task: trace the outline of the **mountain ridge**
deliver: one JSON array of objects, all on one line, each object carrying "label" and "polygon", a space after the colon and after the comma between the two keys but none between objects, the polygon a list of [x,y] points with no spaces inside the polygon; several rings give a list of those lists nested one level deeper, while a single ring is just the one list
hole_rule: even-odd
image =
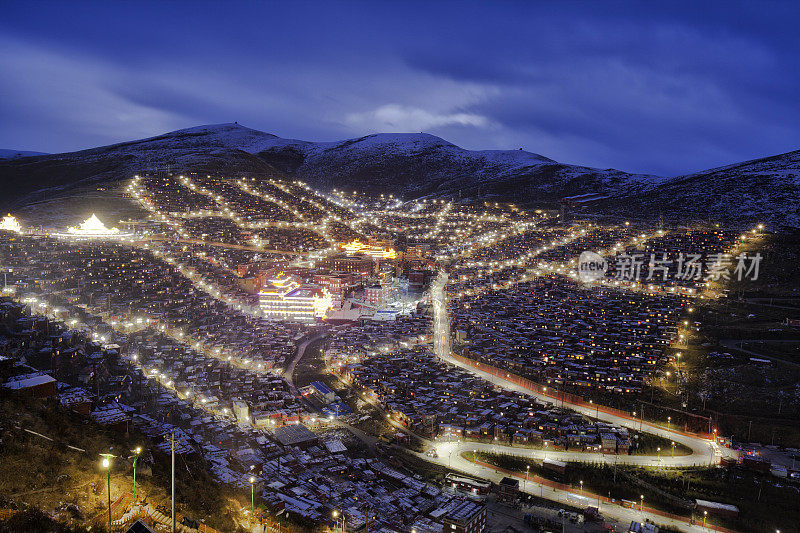
[{"label": "mountain ridge", "polygon": [[[560,198],[589,193],[610,197],[599,204],[603,211],[617,214],[626,209],[645,216],[655,208],[679,217],[681,209],[696,220],[711,216],[722,219],[759,218],[783,225],[800,226],[800,217],[790,200],[800,198],[796,176],[800,176],[800,150],[670,178],[562,163],[536,153],[519,150],[467,150],[429,133],[378,133],[341,141],[315,142],[284,138],[234,123],[224,123],[185,128],[146,138],[65,153],[0,160],[0,177],[10,190],[4,209],[28,204],[75,189],[129,178],[133,173],[151,170],[198,171],[228,176],[247,175],[299,179],[321,189],[353,189],[397,194],[405,198],[450,197],[478,200],[489,199],[531,205],[557,202]],[[736,201],[746,217],[730,217],[723,204]],[[671,207],[685,201],[682,208]]]}]

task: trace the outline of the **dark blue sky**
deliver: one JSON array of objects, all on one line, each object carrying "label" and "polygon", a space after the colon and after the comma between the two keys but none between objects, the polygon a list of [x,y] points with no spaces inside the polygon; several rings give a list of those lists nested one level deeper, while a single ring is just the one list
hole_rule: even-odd
[{"label": "dark blue sky", "polygon": [[669,176],[800,148],[800,2],[773,3],[641,2],[372,2],[2,2],[0,14],[0,148],[61,152],[138,138],[195,125],[233,121],[281,136],[314,140],[335,140],[377,132],[430,132],[467,148],[520,148],[570,163]]}]

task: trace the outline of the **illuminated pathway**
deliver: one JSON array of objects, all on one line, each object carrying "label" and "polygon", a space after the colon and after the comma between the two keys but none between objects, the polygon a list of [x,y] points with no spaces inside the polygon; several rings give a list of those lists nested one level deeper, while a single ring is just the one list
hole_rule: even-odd
[{"label": "illuminated pathway", "polygon": [[434,352],[441,358],[447,358],[451,352],[450,341],[450,332],[449,315],[447,310],[446,293],[444,289],[447,283],[448,275],[444,271],[440,271],[439,276],[432,282],[430,293],[434,309],[434,333],[433,337],[434,343]]},{"label": "illuminated pathway", "polygon": [[305,355],[306,350],[309,345],[327,336],[327,332],[326,332],[313,335],[307,338],[298,346],[296,354],[286,368],[283,374],[284,379],[286,380],[290,388],[290,390],[294,395],[299,396],[297,388],[294,382],[294,375],[296,367],[299,362]]},{"label": "illuminated pathway", "polygon": [[150,241],[164,241],[173,243],[188,244],[192,244],[215,247],[272,254],[308,257],[309,252],[292,250],[266,249],[262,247],[254,245],[246,245],[229,243],[217,241],[212,241],[187,238],[177,238],[165,236],[154,235],[150,236],[136,236],[136,239]]},{"label": "illuminated pathway", "polygon": [[[604,412],[601,406],[586,406],[563,400],[562,405],[586,416],[631,429],[659,436],[691,448],[692,454],[674,457],[665,455],[660,458],[651,456],[621,456],[596,454],[581,452],[549,452],[489,444],[467,443],[459,443],[455,445],[459,451],[478,449],[496,450],[505,453],[530,457],[543,458],[546,452],[549,458],[570,461],[592,460],[609,463],[624,463],[645,466],[678,467],[715,464],[722,455],[722,449],[712,441],[697,435],[687,433],[625,416]],[[445,288],[447,277],[446,273],[441,273],[431,285],[431,297],[434,307],[434,351],[439,358],[448,363],[462,368],[502,388],[526,394],[545,402],[556,403],[554,397],[531,390],[510,381],[464,363],[452,357],[450,350],[449,331],[449,321],[446,303]],[[454,447],[453,443],[436,445]]]},{"label": "illuminated pathway", "polygon": [[[633,508],[626,508],[616,503],[609,503],[605,497],[581,491],[577,488],[571,489],[557,488],[535,476],[526,481],[524,476],[517,476],[520,480],[520,491],[564,505],[580,507],[596,506],[605,517],[615,519],[623,526],[633,521],[643,522],[646,518],[662,526],[669,526],[685,532],[709,532],[712,526],[705,528],[698,524],[689,524],[687,519],[675,516],[666,516],[648,507],[646,500],[641,511],[638,505]],[[499,483],[508,473],[489,467],[474,463],[462,457],[460,453],[450,454],[451,449],[447,449],[436,458],[429,457],[423,453],[411,452],[420,459],[463,472],[469,475]],[[470,444],[469,450],[481,448]]]},{"label": "illuminated pathway", "polygon": [[[437,450],[438,457],[430,457],[424,453],[412,452],[420,459],[455,469],[496,483],[508,474],[486,466],[474,463],[462,457],[462,453],[476,450],[539,459],[547,458],[565,461],[593,461],[611,464],[626,464],[644,467],[681,467],[716,464],[722,454],[721,448],[712,441],[698,436],[626,417],[603,412],[598,406],[588,407],[564,401],[562,405],[589,417],[662,437],[684,445],[692,450],[692,454],[674,457],[665,453],[663,457],[620,455],[605,455],[596,453],[538,450],[486,443],[470,442],[432,442],[426,439],[421,440]],[[621,522],[642,521],[646,518],[663,525],[674,527],[682,531],[699,532],[709,530],[699,525],[688,524],[686,519],[665,516],[645,506],[643,510],[625,508],[615,503],[606,502],[605,498],[572,490],[558,489],[548,484],[522,480],[520,486],[523,491],[559,503],[583,507],[597,504],[602,513]],[[450,352],[449,323],[445,288],[448,277],[446,273],[441,272],[431,285],[430,295],[434,308],[434,351],[439,358],[448,363],[461,367],[482,378],[501,387],[533,396],[542,401],[554,403],[554,398],[528,389],[461,362],[452,357]]]},{"label": "illuminated pathway", "polygon": [[[648,519],[656,523],[673,527],[681,531],[702,532],[710,530],[697,525],[690,524],[688,518],[675,515],[667,515],[646,505],[641,508],[626,508],[605,497],[575,488],[568,488],[535,476],[527,480],[521,474],[505,472],[485,463],[479,464],[462,457],[462,453],[476,451],[491,452],[535,458],[547,458],[568,461],[602,461],[611,464],[629,464],[639,466],[687,466],[675,464],[697,455],[663,459],[664,463],[651,456],[604,456],[599,454],[580,452],[556,452],[474,442],[433,442],[413,432],[389,418],[390,423],[399,430],[412,434],[424,443],[426,450],[433,446],[437,451],[437,457],[429,457],[426,452],[416,452],[403,448],[406,452],[411,453],[419,459],[497,483],[510,474],[520,479],[520,491],[564,505],[583,507],[595,505],[605,517],[614,519],[623,524]],[[376,438],[340,421],[342,427],[346,427],[358,438],[368,444],[374,444]],[[381,409],[380,404],[368,399],[371,404]],[[717,526],[714,530],[725,531]]]}]

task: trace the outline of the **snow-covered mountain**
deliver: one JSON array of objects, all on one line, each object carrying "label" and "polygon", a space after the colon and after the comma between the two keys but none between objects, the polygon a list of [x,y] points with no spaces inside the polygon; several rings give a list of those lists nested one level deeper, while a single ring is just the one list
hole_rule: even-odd
[{"label": "snow-covered mountain", "polygon": [[70,153],[41,156],[24,162],[0,161],[0,175],[13,191],[18,203],[34,201],[39,196],[83,185],[129,177],[133,173],[151,169],[196,170],[227,174],[284,175],[298,177],[320,188],[353,188],[398,194],[410,198],[428,195],[503,198],[511,195],[519,202],[552,200],[566,195],[593,192],[614,192],[657,182],[655,177],[562,164],[539,155],[523,151],[469,151],[430,134],[379,134],[337,142],[311,142],[287,139],[234,124],[221,124],[184,129],[151,138]]},{"label": "snow-covered mountain", "polygon": [[674,222],[698,220],[721,221],[740,224],[744,226],[758,222],[766,223],[772,228],[800,228],[800,150],[783,154],[707,170],[666,180],[651,190],[610,199],[601,206],[604,211],[661,216]]},{"label": "snow-covered mountain", "polygon": [[286,173],[303,179],[322,188],[340,188],[369,189],[385,192],[399,193],[406,197],[443,196],[516,198],[519,202],[551,200],[573,194],[593,192],[611,192],[651,184],[659,179],[651,176],[629,174],[614,170],[602,170],[559,163],[543,156],[520,150],[498,150],[476,151],[466,150],[433,135],[419,133],[415,134],[376,134],[334,143],[306,143],[297,141],[278,143],[257,153],[258,157]]},{"label": "snow-covered mountain", "polygon": [[552,203],[566,196],[596,193],[610,198],[595,206],[613,214],[667,217],[677,219],[710,219],[748,222],[759,220],[798,226],[800,151],[670,179],[559,163],[541,155],[520,150],[496,151],[469,151],[430,134],[378,134],[337,142],[314,142],[286,139],[236,124],[220,124],[185,129],[150,138],[75,152],[0,161],[0,176],[8,193],[0,202],[5,209],[96,187],[100,184],[129,178],[132,174],[149,170],[198,171],[233,177],[242,175],[299,178],[321,189],[354,189],[398,194],[407,199],[429,196],[503,200],[524,204]]},{"label": "snow-covered mountain", "polygon": [[150,138],[73,152],[10,160],[0,160],[0,177],[9,193],[0,202],[12,207],[36,202],[59,195],[69,195],[73,191],[96,187],[98,184],[128,179],[135,173],[150,170],[173,169],[178,171],[190,169],[230,175],[245,173],[270,174],[276,170],[245,150],[257,151],[275,136],[234,125],[222,125],[186,129]]}]

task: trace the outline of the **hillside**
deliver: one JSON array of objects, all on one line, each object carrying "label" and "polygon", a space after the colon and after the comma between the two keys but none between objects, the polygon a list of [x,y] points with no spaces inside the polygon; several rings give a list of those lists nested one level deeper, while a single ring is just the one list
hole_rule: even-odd
[{"label": "hillside", "polygon": [[0,209],[10,210],[65,197],[82,196],[99,188],[115,189],[113,183],[147,170],[196,171],[229,176],[253,175],[258,177],[299,178],[324,191],[336,188],[395,194],[407,199],[432,196],[507,201],[530,205],[552,203],[563,197],[587,193],[600,193],[611,198],[588,208],[596,213],[617,216],[663,217],[673,221],[708,220],[747,224],[759,221],[778,226],[800,227],[797,200],[800,196],[800,152],[793,152],[669,179],[608,169],[604,170],[561,163],[540,155],[520,150],[468,151],[433,135],[423,133],[403,134],[378,134],[337,142],[314,142],[286,139],[236,124],[218,124],[184,129],[150,138],[75,152],[0,160],[0,176],[7,190],[0,202]]},{"label": "hillside", "polygon": [[587,192],[616,191],[626,187],[649,183],[654,178],[609,170],[600,170],[558,163],[540,155],[522,151],[468,151],[429,134],[379,134],[339,142],[317,143],[286,139],[235,124],[223,124],[185,129],[146,139],[75,152],[0,161],[0,176],[10,191],[4,207],[15,207],[65,193],[74,188],[127,178],[132,174],[150,169],[196,170],[229,174],[287,175],[300,178],[319,188],[353,188],[398,194],[408,198],[430,195],[504,197],[512,193],[518,202],[550,200],[566,195]]},{"label": "hillside", "polygon": [[[132,466],[129,450],[132,442],[146,442],[145,437],[134,431],[127,435],[108,429],[54,403],[10,394],[3,389],[0,393],[0,435],[3,446],[0,450],[0,504],[3,509],[40,509],[56,522],[45,529],[28,523],[17,531],[83,531],[82,525],[92,531],[104,531],[104,513],[107,509],[106,479],[98,463],[99,454],[110,452],[117,455],[111,477],[112,499],[116,500],[122,493],[132,493]],[[206,523],[223,531],[236,531],[234,516],[238,506],[230,507],[240,494],[213,482],[202,458],[182,457],[176,469],[176,508],[189,516],[204,519]],[[162,454],[147,452],[140,459],[137,480],[138,488],[154,505],[169,504],[170,478],[170,458]],[[9,525],[0,521],[0,532]],[[101,519],[91,524],[90,520],[98,515]]]},{"label": "hillside", "polygon": [[800,228],[800,150],[787,153],[712,169],[667,180],[654,189],[645,193],[626,195],[613,199],[598,207],[604,211],[620,214],[624,213],[663,217],[674,222],[686,222],[692,220],[725,221],[729,223],[746,225],[761,222],[774,229],[782,227],[795,229]]},{"label": "hillside", "polygon": [[[0,412],[3,422],[0,428],[3,444],[0,454],[0,497],[3,509],[21,509],[28,505],[52,514],[73,527],[80,525],[103,511],[105,503],[102,473],[97,467],[97,454],[108,452],[111,448],[123,449],[125,441],[88,422],[85,428],[75,413],[57,408],[56,404],[9,394],[4,389],[0,395]],[[119,462],[120,472],[125,467]]]},{"label": "hillside", "polygon": [[589,192],[604,192],[645,185],[657,179],[649,176],[628,174],[612,170],[601,170],[559,163],[540,155],[520,150],[510,151],[474,151],[466,150],[433,135],[419,134],[377,134],[335,143],[311,143],[297,142],[279,143],[258,153],[259,157],[282,171],[325,189],[340,188],[368,189],[399,194],[407,198],[415,198],[428,195],[473,198],[497,197],[504,200],[513,197],[519,202],[551,200],[567,195]]},{"label": "hillside", "polygon": [[191,169],[219,173],[258,173],[262,175],[275,172],[270,166],[242,149],[252,145],[255,136],[250,131],[268,139],[273,136],[245,128],[234,128],[230,131],[217,128],[191,128],[151,138],[74,152],[0,161],[0,176],[8,193],[1,201],[4,208],[8,209],[68,194],[76,190],[129,178],[132,174],[150,169],[177,170]]}]

